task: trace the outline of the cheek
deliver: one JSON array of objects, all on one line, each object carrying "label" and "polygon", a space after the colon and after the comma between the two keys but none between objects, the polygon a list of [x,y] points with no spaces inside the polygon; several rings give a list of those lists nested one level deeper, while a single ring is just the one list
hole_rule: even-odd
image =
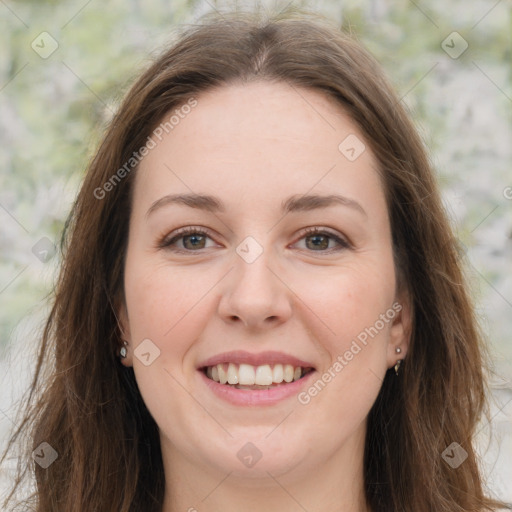
[{"label": "cheek", "polygon": [[140,271],[144,266],[135,264],[131,266],[127,265],[126,293],[130,322],[130,331],[135,344],[139,343],[143,338],[149,338],[160,348],[163,359],[171,359],[182,358],[183,354],[191,340],[196,339],[204,328],[204,324],[208,318],[206,310],[208,306],[208,301],[204,294],[214,287],[215,281],[206,274],[201,280],[191,279],[191,270],[169,269],[162,266],[153,268],[149,270]]},{"label": "cheek", "polygon": [[135,356],[133,359],[133,367],[138,387],[148,409],[159,426],[169,425],[169,411],[173,411],[173,418],[189,418],[201,412],[190,409],[190,397],[183,384],[189,376],[184,365],[188,352],[200,337],[211,314],[205,293],[215,285],[211,277],[205,276],[203,280],[191,281],[191,271],[166,268],[162,265],[156,265],[149,269],[147,264],[138,263],[134,257],[126,266],[126,294],[129,316],[131,337],[134,345],[135,355],[140,342],[145,339],[151,340],[159,350],[158,356],[147,366]]},{"label": "cheek", "polygon": [[[366,280],[353,275],[346,276],[323,286],[317,285],[310,289],[311,293],[310,297],[318,315],[304,315],[309,321],[308,328],[311,338],[321,352],[325,354],[325,364],[319,369],[317,379],[297,398],[304,407],[303,413],[306,419],[313,413],[316,425],[321,425],[326,438],[348,437],[366,418],[377,397],[387,370],[387,345],[393,313],[391,308],[393,297],[382,284],[379,291],[366,273]],[[389,321],[382,321],[380,314]]]},{"label": "cheek", "polygon": [[304,277],[297,280],[297,295],[305,298],[301,315],[304,319],[308,319],[307,327],[311,339],[325,355],[325,364],[319,372],[318,379],[302,398],[301,404],[317,402],[315,407],[321,416],[325,412],[339,418],[347,418],[347,414],[357,423],[364,419],[377,396],[387,369],[387,344],[395,312],[392,308],[394,297],[394,275],[392,263],[383,258],[380,263],[347,267],[335,273],[317,274],[314,279]]},{"label": "cheek", "polygon": [[331,268],[321,269],[322,272],[296,274],[294,278],[294,291],[302,304],[304,311],[309,310],[307,317],[310,321],[309,328],[320,335],[333,349],[345,351],[351,340],[378,322],[379,332],[388,333],[390,324],[381,325],[380,315],[385,314],[391,307],[394,297],[394,273],[392,265],[381,265],[354,265],[335,270]]}]

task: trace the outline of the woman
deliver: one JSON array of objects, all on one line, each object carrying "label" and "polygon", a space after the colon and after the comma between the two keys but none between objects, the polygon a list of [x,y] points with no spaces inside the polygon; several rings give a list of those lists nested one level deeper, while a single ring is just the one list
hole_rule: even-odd
[{"label": "woman", "polygon": [[[12,438],[32,427],[30,450],[38,486],[34,497],[37,511],[211,511],[215,510],[402,511],[481,511],[504,506],[485,497],[471,438],[484,407],[483,348],[452,235],[426,153],[404,109],[376,63],[357,42],[322,20],[289,10],[268,20],[241,14],[210,16],[189,30],[144,73],[129,91],[89,168],[63,235],[65,258],[45,332],[24,422]],[[41,383],[40,369],[55,362],[52,378]]]}]

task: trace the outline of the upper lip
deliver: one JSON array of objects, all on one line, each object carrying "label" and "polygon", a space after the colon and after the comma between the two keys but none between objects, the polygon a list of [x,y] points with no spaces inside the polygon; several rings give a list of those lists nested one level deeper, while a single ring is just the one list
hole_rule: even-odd
[{"label": "upper lip", "polygon": [[224,363],[247,364],[254,366],[280,364],[289,364],[295,367],[314,368],[313,364],[288,354],[276,351],[268,351],[257,353],[252,353],[240,350],[218,354],[207,359],[200,363],[198,368],[204,368],[209,366],[213,366]]}]

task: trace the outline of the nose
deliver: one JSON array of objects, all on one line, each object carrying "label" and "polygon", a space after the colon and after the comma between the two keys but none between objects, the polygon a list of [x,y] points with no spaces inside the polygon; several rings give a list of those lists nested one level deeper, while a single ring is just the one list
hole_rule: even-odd
[{"label": "nose", "polygon": [[284,278],[276,265],[272,265],[265,251],[251,264],[236,254],[234,263],[235,267],[229,274],[224,282],[224,286],[219,304],[219,314],[224,321],[232,324],[241,322],[246,327],[256,330],[274,327],[285,322],[292,316],[292,298],[293,294],[286,284]]}]

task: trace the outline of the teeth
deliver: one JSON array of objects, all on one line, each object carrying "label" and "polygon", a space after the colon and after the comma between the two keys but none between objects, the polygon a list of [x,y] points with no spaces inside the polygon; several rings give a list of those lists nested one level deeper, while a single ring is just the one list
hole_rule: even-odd
[{"label": "teeth", "polygon": [[305,370],[301,367],[295,367],[289,364],[284,365],[278,364],[272,366],[267,364],[256,367],[248,364],[243,364],[237,365],[233,363],[226,364],[220,364],[213,366],[207,367],[206,372],[207,377],[222,384],[229,384],[239,386],[270,386],[273,384],[279,384],[283,382],[289,383],[299,379],[303,376]]},{"label": "teeth", "polygon": [[223,365],[221,364],[220,364],[216,366],[218,370],[218,377],[221,384],[226,384],[228,381],[227,373],[225,370]]},{"label": "teeth", "polygon": [[244,385],[255,385],[255,370],[253,366],[246,364],[240,364],[238,372],[239,376],[239,384]]},{"label": "teeth", "polygon": [[273,370],[272,379],[274,383],[281,383],[284,379],[284,372],[282,364],[278,364],[274,366]]},{"label": "teeth", "polygon": [[237,384],[239,383],[238,372],[236,367],[233,363],[229,363],[228,368],[227,375],[228,383],[231,384]]},{"label": "teeth", "polygon": [[294,369],[292,365],[285,365],[284,368],[284,381],[288,383],[292,382],[294,377]]},{"label": "teeth", "polygon": [[[256,375],[255,384],[260,385],[271,385],[273,381],[272,371],[269,365],[265,365],[261,366],[258,366],[256,370]],[[299,369],[299,375],[301,372],[300,366]]]}]

